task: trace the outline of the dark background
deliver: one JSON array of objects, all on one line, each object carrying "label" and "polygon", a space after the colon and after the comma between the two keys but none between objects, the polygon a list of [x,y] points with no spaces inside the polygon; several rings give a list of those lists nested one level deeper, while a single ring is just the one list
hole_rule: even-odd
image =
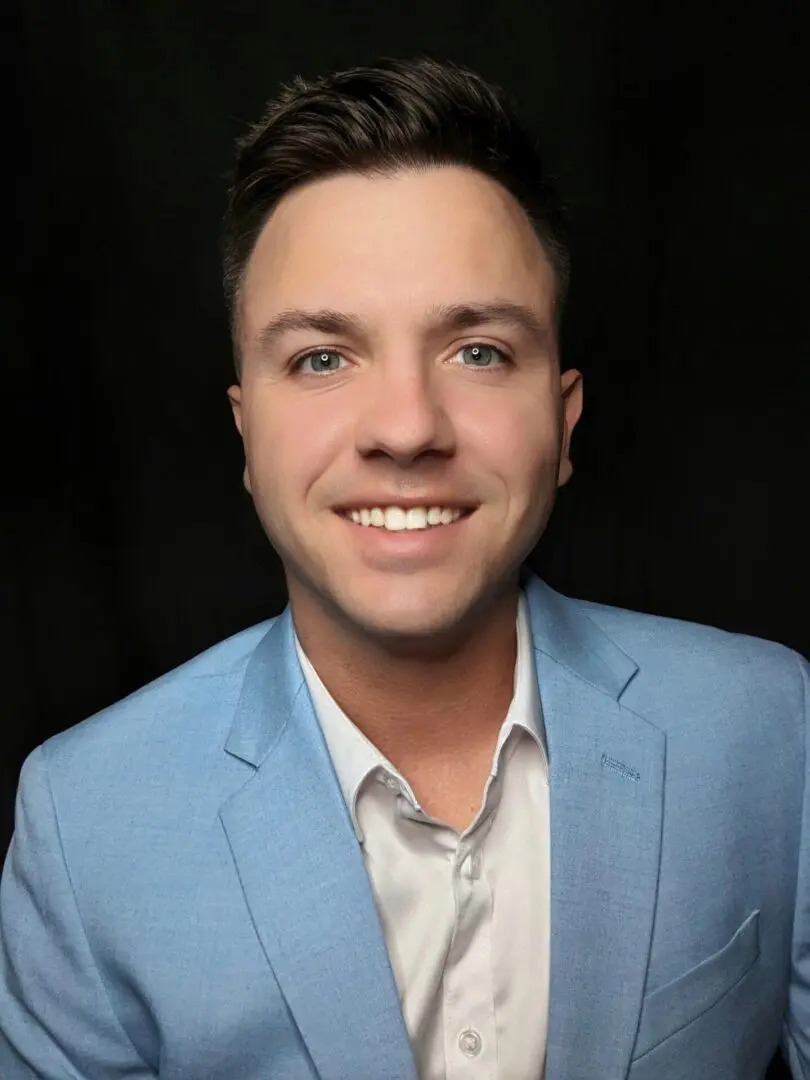
[{"label": "dark background", "polygon": [[567,196],[572,224],[573,280],[563,339],[564,361],[586,373],[586,414],[574,442],[576,473],[532,562],[552,585],[574,595],[773,638],[810,655],[807,505],[810,404],[807,252],[810,248],[807,66],[810,5],[581,0],[308,3],[31,0],[8,14],[4,67],[17,75],[4,132],[6,166],[17,186],[4,244],[12,289],[4,296],[6,461],[10,464],[0,545],[3,630],[0,854],[8,843],[19,765],[32,747],[229,634],[280,611],[286,600],[279,568],[240,485],[241,455],[225,396],[231,362],[216,248],[232,142],[283,80],[390,55],[424,53],[466,62],[514,92]]}]

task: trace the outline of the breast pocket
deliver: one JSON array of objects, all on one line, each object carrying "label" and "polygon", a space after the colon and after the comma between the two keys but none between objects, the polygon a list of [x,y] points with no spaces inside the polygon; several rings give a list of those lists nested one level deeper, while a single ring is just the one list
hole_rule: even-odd
[{"label": "breast pocket", "polygon": [[724,947],[681,976],[652,992],[644,999],[634,1054],[637,1059],[692,1022],[723,998],[748,972],[759,956],[759,911],[755,910],[747,918]]}]

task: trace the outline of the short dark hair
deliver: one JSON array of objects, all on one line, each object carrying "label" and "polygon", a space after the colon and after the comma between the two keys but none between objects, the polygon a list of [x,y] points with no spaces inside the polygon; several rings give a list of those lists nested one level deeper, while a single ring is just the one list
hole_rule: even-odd
[{"label": "short dark hair", "polygon": [[239,142],[226,213],[223,241],[224,283],[238,359],[239,298],[245,270],[258,238],[273,209],[286,194],[309,181],[348,172],[385,176],[401,169],[451,165],[471,167],[500,183],[525,210],[555,270],[558,306],[561,310],[568,284],[569,258],[559,197],[532,138],[520,122],[508,94],[474,72],[455,63],[419,58],[411,60],[385,59],[372,66],[351,68],[309,81],[297,76],[269,105],[263,117]]}]

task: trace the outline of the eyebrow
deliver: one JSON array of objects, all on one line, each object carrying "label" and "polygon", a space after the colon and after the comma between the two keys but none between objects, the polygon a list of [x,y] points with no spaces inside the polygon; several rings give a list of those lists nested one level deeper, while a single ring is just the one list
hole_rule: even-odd
[{"label": "eyebrow", "polygon": [[364,332],[363,322],[355,316],[329,309],[310,310],[293,309],[284,311],[269,321],[258,333],[256,341],[260,349],[268,352],[276,342],[286,334],[299,331],[312,331],[327,335],[350,335],[361,336]]},{"label": "eyebrow", "polygon": [[[547,347],[551,332],[551,326],[529,306],[506,300],[487,301],[434,306],[429,309],[426,327],[431,336],[473,329],[478,326],[493,323],[511,326],[527,334],[539,347]],[[304,309],[290,309],[282,312],[270,320],[257,334],[256,343],[261,351],[269,351],[285,334],[303,331],[327,335],[365,337],[368,329],[358,316],[331,309],[308,310]]]},{"label": "eyebrow", "polygon": [[436,305],[430,309],[430,328],[438,333],[468,330],[483,324],[495,324],[508,325],[525,333],[541,346],[547,345],[551,331],[550,325],[529,306],[507,300],[495,300],[481,303],[465,303],[449,305]]}]

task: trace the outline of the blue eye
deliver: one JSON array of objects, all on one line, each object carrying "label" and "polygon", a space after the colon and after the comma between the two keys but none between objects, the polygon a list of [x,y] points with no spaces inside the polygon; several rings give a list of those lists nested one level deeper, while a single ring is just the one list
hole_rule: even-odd
[{"label": "blue eye", "polygon": [[331,360],[336,359],[339,361],[343,359],[342,355],[335,350],[327,349],[317,349],[303,355],[296,360],[294,364],[294,370],[298,371],[302,370],[304,364],[308,361],[312,360],[312,370],[308,373],[326,375],[340,369],[339,367],[329,366]]},{"label": "blue eye", "polygon": [[483,343],[474,343],[461,348],[460,355],[470,362],[464,366],[487,368],[498,366],[505,361],[504,354],[494,346]]}]

